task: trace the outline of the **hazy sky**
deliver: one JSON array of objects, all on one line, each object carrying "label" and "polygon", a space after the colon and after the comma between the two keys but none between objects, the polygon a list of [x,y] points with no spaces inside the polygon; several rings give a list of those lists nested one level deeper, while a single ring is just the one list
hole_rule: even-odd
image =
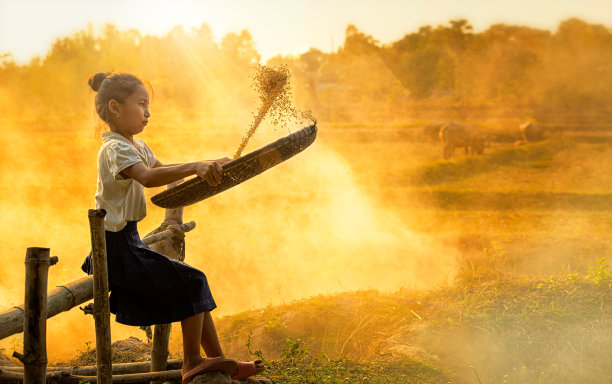
[{"label": "hazy sky", "polygon": [[146,34],[162,35],[179,23],[187,27],[199,26],[203,23],[210,25],[217,41],[228,32],[240,32],[243,28],[250,31],[264,60],[277,54],[302,53],[312,46],[327,52],[343,43],[345,27],[351,23],[383,43],[392,42],[424,25],[447,24],[450,19],[467,18],[478,33],[495,23],[518,24],[554,31],[561,21],[571,17],[578,17],[588,22],[603,24],[612,28],[612,0],[363,0],[226,0],[222,1],[202,0],[155,1],[125,0],[92,1],[82,0],[0,0],[0,55],[11,52],[18,63],[27,63],[32,56],[45,56],[52,42],[58,37],[68,36],[92,24],[96,32],[106,23],[113,23],[121,30],[135,28]]}]

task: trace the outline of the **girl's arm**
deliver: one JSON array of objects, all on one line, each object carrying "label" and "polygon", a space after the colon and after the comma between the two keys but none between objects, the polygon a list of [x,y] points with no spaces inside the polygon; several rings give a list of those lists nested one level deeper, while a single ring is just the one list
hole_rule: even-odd
[{"label": "girl's arm", "polygon": [[135,164],[123,170],[121,173],[124,177],[128,177],[137,181],[145,187],[154,187],[163,186],[188,176],[196,174],[208,182],[209,185],[214,186],[218,185],[221,181],[223,171],[220,162],[214,161],[203,161],[165,166],[158,161],[153,168],[149,168],[141,162]]},{"label": "girl's arm", "polygon": [[[155,159],[157,160],[153,168],[164,167],[180,165],[186,164],[184,163],[179,163],[167,164],[165,165],[160,162],[159,159]],[[223,165],[231,161],[231,159],[227,157],[222,158],[213,160],[206,160],[204,161],[211,162],[216,162],[220,164],[221,165]]]}]

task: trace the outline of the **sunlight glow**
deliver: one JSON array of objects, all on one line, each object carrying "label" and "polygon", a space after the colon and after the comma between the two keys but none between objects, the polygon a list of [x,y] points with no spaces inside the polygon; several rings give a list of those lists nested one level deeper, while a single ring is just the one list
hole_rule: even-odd
[{"label": "sunlight glow", "polygon": [[57,37],[66,36],[83,29],[91,22],[96,31],[108,22],[114,24],[121,30],[135,28],[144,34],[163,35],[178,24],[187,29],[201,26],[203,22],[210,26],[217,41],[229,32],[240,33],[244,28],[251,33],[264,60],[279,54],[299,54],[313,47],[328,53],[342,43],[346,26],[351,23],[383,43],[401,38],[404,34],[418,30],[419,26],[446,24],[450,19],[467,18],[478,32],[495,23],[521,24],[554,31],[559,22],[570,17],[578,17],[590,22],[612,24],[612,2],[604,0],[517,1],[505,4],[481,0],[454,2],[447,0],[417,1],[389,0],[361,0],[357,2],[342,0],[327,1],[319,0],[287,2],[279,0],[254,1],[238,0],[219,1],[215,0],[199,1],[190,0],[166,1],[150,1],[134,0],[127,2],[118,0],[94,1],[59,0],[51,2],[39,0],[22,1],[0,0],[0,55],[10,52],[18,62],[25,63],[35,55],[44,56],[50,45]]}]

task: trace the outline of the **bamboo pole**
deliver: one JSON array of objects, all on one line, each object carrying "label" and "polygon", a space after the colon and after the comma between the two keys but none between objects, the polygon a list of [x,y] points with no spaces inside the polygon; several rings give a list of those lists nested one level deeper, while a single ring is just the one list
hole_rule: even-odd
[{"label": "bamboo pole", "polygon": [[[153,380],[170,381],[173,383],[181,380],[181,369],[177,369],[160,372],[151,372],[131,374],[123,374],[112,376],[112,383],[116,384],[133,383],[141,383]],[[95,384],[99,382],[96,376],[79,375],[73,374],[68,371],[51,372],[46,374],[46,378],[50,383],[65,384],[77,384],[86,383]],[[0,383],[9,383],[11,384],[23,382],[23,374],[15,372],[7,371],[4,368],[0,368]],[[265,378],[252,376],[248,382],[252,383],[269,384],[273,383]],[[212,375],[208,377],[213,382],[213,378],[220,377],[213,372],[207,372],[202,375]],[[219,383],[217,378],[214,382]],[[225,374],[220,374],[225,378]]]},{"label": "bamboo pole", "polygon": [[[57,287],[47,293],[47,319],[90,300],[93,298],[93,276],[86,276]],[[23,331],[24,312],[25,304],[21,304],[0,313],[0,340]],[[152,236],[144,238],[143,242],[148,245],[170,238],[174,233],[170,230],[166,230]],[[190,231],[196,226],[193,221],[181,225],[181,231],[186,232]]]},{"label": "bamboo pole", "polygon": [[[151,366],[150,371],[162,371],[166,369],[168,361],[169,349],[169,339],[171,331],[171,324],[159,324],[154,326],[153,345],[151,359]],[[161,381],[151,381],[151,384],[161,384]]]},{"label": "bamboo pole", "polygon": [[[113,364],[112,369],[113,375],[125,374],[144,373],[151,372],[151,361],[144,361],[146,362],[123,363]],[[66,372],[73,375],[90,376],[97,376],[97,366],[80,366],[68,367],[64,366],[62,367],[47,367],[47,373],[60,372]],[[172,359],[167,362],[167,366],[162,370],[172,370],[181,369],[182,365],[182,360],[178,359]],[[0,370],[3,372],[24,373],[24,367],[16,366],[0,366]]]},{"label": "bamboo pole", "polygon": [[25,262],[26,268],[25,285],[25,313],[23,325],[24,333],[24,350],[23,361],[25,370],[24,379],[24,384],[37,384],[44,383],[47,363],[46,346],[47,292],[48,271],[49,266],[57,262],[57,257],[50,258],[48,248],[39,248],[33,247],[27,249]]},{"label": "bamboo pole", "polygon": [[[91,276],[86,276],[55,288],[47,293],[47,319],[69,309],[92,299],[93,295],[93,281]],[[23,324],[25,304],[21,304],[0,313],[0,339],[4,338],[23,331]]]},{"label": "bamboo pole", "polygon": [[[177,208],[169,208],[165,209],[165,217],[164,221],[162,225],[166,224],[167,225],[173,225],[171,224],[179,225],[183,224],[183,207],[179,207]],[[181,179],[167,185],[167,189],[170,189],[175,186],[182,183],[185,179]]]},{"label": "bamboo pole", "polygon": [[[153,343],[151,361],[151,371],[158,371],[165,370],[167,365],[169,352],[169,341],[171,330],[171,324],[158,324],[154,326]],[[165,219],[161,226],[178,225],[183,225],[183,207],[165,210]],[[182,182],[182,180],[175,181],[167,186],[168,189]],[[162,384],[163,381],[152,380],[150,384]],[[184,257],[184,253],[181,255],[177,255],[179,258]],[[154,249],[156,248],[156,244],[150,246]],[[187,224],[191,224],[196,225],[193,221]],[[183,241],[183,253],[184,251],[184,239]],[[157,243],[161,246],[163,243]]]},{"label": "bamboo pole", "polygon": [[90,225],[93,261],[94,265],[94,281],[93,285],[94,297],[94,315],[96,334],[97,379],[97,383],[104,384],[110,384],[112,381],[112,362],[110,324],[110,316],[108,274],[107,266],[104,221],[106,211],[102,209],[90,210],[88,214]]},{"label": "bamboo pole", "polygon": [[[153,372],[116,375],[108,378],[108,383],[120,384],[127,383],[140,383],[147,382],[151,380],[181,380],[181,369],[176,370],[172,370],[160,372]],[[101,384],[105,383],[98,377],[94,376],[75,375],[65,371],[47,373],[42,379],[54,383],[78,384],[81,383]],[[4,368],[0,370],[0,383],[12,383],[24,381],[24,374],[20,373],[7,371]],[[46,382],[40,380],[37,384]]]}]

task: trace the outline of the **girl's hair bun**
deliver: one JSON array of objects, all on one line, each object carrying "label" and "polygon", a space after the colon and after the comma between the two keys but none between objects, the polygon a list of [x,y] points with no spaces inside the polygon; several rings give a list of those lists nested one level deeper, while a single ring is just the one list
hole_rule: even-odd
[{"label": "girl's hair bun", "polygon": [[88,83],[92,89],[96,92],[99,90],[102,83],[107,77],[107,73],[99,72],[89,78]]}]

